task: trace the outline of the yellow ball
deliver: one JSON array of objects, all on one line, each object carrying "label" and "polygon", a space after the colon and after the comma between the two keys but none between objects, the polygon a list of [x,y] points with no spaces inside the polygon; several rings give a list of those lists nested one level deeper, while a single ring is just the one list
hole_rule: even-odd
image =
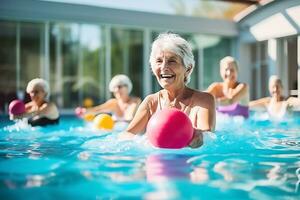
[{"label": "yellow ball", "polygon": [[93,106],[94,104],[94,103],[93,99],[89,98],[85,98],[83,101],[83,106],[87,108],[89,108]]},{"label": "yellow ball", "polygon": [[105,130],[112,130],[114,126],[114,122],[111,116],[107,114],[100,114],[96,116],[93,121],[94,125],[95,128]]},{"label": "yellow ball", "polygon": [[85,121],[93,121],[95,117],[95,115],[90,113],[88,113],[84,115],[83,118]]}]

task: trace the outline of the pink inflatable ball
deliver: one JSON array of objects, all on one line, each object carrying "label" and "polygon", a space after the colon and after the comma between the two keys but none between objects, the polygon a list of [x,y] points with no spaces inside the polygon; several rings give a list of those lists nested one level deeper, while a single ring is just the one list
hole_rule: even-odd
[{"label": "pink inflatable ball", "polygon": [[77,107],[75,110],[75,113],[77,117],[82,117],[86,110],[86,109],[81,107]]},{"label": "pink inflatable ball", "polygon": [[18,115],[23,114],[25,111],[25,103],[24,105],[23,101],[19,100],[13,100],[9,105],[9,114]]},{"label": "pink inflatable ball", "polygon": [[146,131],[147,136],[149,140],[154,146],[162,148],[179,149],[187,146],[193,137],[193,127],[191,122],[188,116],[183,112],[177,109],[174,108],[170,109],[164,109],[155,113],[150,119],[147,126]]}]

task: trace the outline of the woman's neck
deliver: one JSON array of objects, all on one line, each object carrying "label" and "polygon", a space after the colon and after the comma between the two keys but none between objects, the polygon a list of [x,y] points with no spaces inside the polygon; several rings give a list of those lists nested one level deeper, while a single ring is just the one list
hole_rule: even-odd
[{"label": "woman's neck", "polygon": [[284,100],[284,97],[280,95],[276,96],[278,95],[274,95],[273,97],[272,95],[272,101],[279,102]]},{"label": "woman's neck", "polygon": [[123,95],[125,96],[120,96],[117,100],[120,102],[124,103],[128,103],[130,100],[130,96],[128,95]]},{"label": "woman's neck", "polygon": [[187,90],[187,88],[185,85],[175,90],[169,90],[165,89],[166,93],[166,95],[169,99],[171,101],[175,100],[173,99],[178,99],[182,98]]}]

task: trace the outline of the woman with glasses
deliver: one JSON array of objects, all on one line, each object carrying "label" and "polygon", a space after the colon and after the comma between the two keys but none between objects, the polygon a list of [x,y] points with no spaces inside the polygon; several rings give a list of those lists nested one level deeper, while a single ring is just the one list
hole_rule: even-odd
[{"label": "woman with glasses", "polygon": [[150,60],[151,69],[162,89],[156,93],[150,95],[145,98],[139,107],[136,114],[125,132],[120,135],[120,139],[129,139],[136,135],[144,132],[150,118],[157,112],[165,108],[175,108],[181,110],[188,116],[192,123],[193,129],[193,137],[188,145],[193,148],[196,148],[202,145],[203,141],[203,137],[202,133],[205,131],[213,131],[215,124],[215,104],[213,96],[207,93],[198,91],[190,88],[187,85],[190,79],[191,74],[195,65],[194,57],[192,53],[192,48],[188,42],[177,34],[169,33],[164,33],[159,35],[157,39],[153,42],[150,56]]},{"label": "woman with glasses", "polygon": [[110,99],[104,103],[94,107],[85,109],[83,110],[82,115],[88,114],[111,113],[114,120],[117,121],[131,121],[137,109],[137,108],[141,101],[140,98],[130,96],[130,93],[132,89],[132,82],[126,75],[120,74],[113,77],[109,84],[109,89],[113,94],[115,98]]},{"label": "woman with glasses", "polygon": [[26,92],[30,95],[31,101],[25,105],[25,113],[18,115],[16,115],[10,114],[10,119],[27,118],[28,118],[28,123],[32,125],[33,126],[44,126],[53,124],[57,124],[59,121],[59,112],[56,105],[52,102],[49,102],[49,99],[50,91],[48,82],[40,78],[38,78],[31,80],[28,84],[26,90]]}]

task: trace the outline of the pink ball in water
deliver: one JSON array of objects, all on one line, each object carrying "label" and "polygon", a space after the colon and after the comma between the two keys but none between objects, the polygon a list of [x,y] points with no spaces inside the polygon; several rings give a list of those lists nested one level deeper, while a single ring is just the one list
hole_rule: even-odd
[{"label": "pink ball in water", "polygon": [[154,146],[162,148],[166,148],[175,149],[182,148],[187,146],[191,140],[193,136],[193,127],[191,122],[188,116],[183,112],[177,109],[171,108],[173,109],[164,109],[155,113],[150,119],[147,126],[146,133],[150,141]]},{"label": "pink ball in water", "polygon": [[23,101],[19,100],[13,100],[9,105],[9,114],[18,115],[23,114],[25,111],[25,103],[24,105]]}]

